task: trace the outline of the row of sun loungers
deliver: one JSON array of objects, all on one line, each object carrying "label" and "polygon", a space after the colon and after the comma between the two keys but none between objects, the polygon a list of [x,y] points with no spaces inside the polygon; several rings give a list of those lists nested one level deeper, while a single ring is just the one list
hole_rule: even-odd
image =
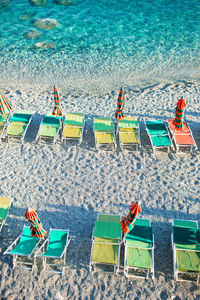
[{"label": "row of sun loungers", "polygon": [[[138,121],[133,117],[126,117],[118,122],[116,134],[114,125],[111,119],[98,117],[93,119],[93,129],[96,148],[117,148],[116,135],[119,140],[120,149],[127,148],[138,150],[141,145],[140,136],[140,130]],[[85,124],[85,116],[80,113],[67,113],[64,120],[49,113],[43,117],[36,138],[36,142],[51,142],[55,144],[60,134],[61,143],[63,143],[69,140],[77,141],[81,144],[83,137],[83,132]],[[192,150],[198,149],[191,131],[187,123],[185,121],[182,132],[176,130],[172,119],[168,119],[168,126],[166,126],[164,122],[160,120],[151,121],[147,120],[145,122],[146,129],[153,151],[161,149],[167,149],[168,153],[171,148],[176,150],[177,152],[183,149],[181,148]],[[23,142],[26,133],[33,116],[32,112],[26,111],[19,112],[15,112],[11,117],[0,117],[0,122],[1,138],[4,137],[8,140],[16,140]]]},{"label": "row of sun loungers", "polygon": [[[24,226],[22,232],[3,254],[13,255],[13,267],[20,266],[27,267],[33,271],[36,267],[38,258],[43,260],[43,270],[48,272],[64,274],[64,270],[66,266],[66,261],[67,249],[72,237],[69,234],[69,229],[65,230],[61,229],[50,229],[48,238],[44,239],[39,239],[33,236],[31,237],[30,227]],[[102,214],[98,214],[93,230],[91,252],[89,266],[89,271],[95,271],[100,268],[102,270],[108,272],[119,273],[120,265],[120,257],[122,250],[122,234],[120,221],[121,219],[120,215]],[[196,221],[184,220],[173,220],[171,237],[173,253],[173,267],[175,280],[193,280],[200,281],[200,230]],[[154,266],[154,236],[150,220],[137,218],[133,229],[124,237],[124,253],[123,272],[126,277],[135,277],[150,278],[154,279],[155,275]],[[0,198],[0,210],[1,230],[6,219],[12,200],[11,198]]]}]

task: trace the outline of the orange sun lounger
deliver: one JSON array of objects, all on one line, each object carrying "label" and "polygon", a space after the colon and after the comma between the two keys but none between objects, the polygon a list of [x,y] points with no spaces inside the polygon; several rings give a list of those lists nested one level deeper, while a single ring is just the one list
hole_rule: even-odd
[{"label": "orange sun lounger", "polygon": [[180,148],[184,149],[187,148],[192,152],[192,150],[197,150],[197,146],[193,136],[190,128],[188,124],[184,121],[183,124],[183,128],[182,130],[178,130],[176,129],[174,124],[173,119],[168,119],[169,130],[171,135],[172,141],[174,142],[175,148],[177,152],[181,151]]}]

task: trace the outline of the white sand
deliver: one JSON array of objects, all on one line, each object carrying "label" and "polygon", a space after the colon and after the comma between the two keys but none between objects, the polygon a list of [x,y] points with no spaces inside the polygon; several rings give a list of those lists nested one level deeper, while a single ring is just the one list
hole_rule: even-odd
[{"label": "white sand", "polygon": [[[15,109],[27,109],[37,112],[26,134],[24,147],[18,144],[1,142],[0,147],[0,179],[1,185],[0,196],[11,196],[14,201],[7,220],[8,225],[4,227],[1,233],[0,268],[0,281],[1,299],[17,300],[22,299],[162,299],[200,299],[200,288],[194,283],[178,283],[173,280],[172,250],[170,238],[171,232],[171,219],[176,218],[200,220],[199,190],[200,176],[199,177],[200,161],[199,150],[196,154],[176,155],[172,153],[168,155],[159,155],[156,159],[149,150],[150,144],[144,129],[143,119],[161,119],[165,121],[174,115],[174,108],[178,99],[183,95],[187,104],[185,118],[189,123],[198,146],[200,149],[200,90],[197,85],[181,83],[178,85],[160,85],[147,88],[143,90],[127,91],[127,98],[125,106],[125,113],[134,115],[139,118],[141,128],[142,148],[140,153],[118,150],[117,152],[101,151],[97,152],[94,147],[94,139],[92,131],[92,120],[93,116],[114,115],[118,95],[118,91],[100,95],[85,95],[81,93],[71,93],[61,90],[63,107],[65,111],[84,112],[86,116],[86,125],[82,146],[38,145],[34,142],[42,115],[53,108],[53,91],[35,91],[29,87],[6,88],[7,96],[12,102]],[[141,199],[143,211],[139,217],[151,219],[155,240],[155,280],[129,280],[122,276],[122,265],[118,276],[100,273],[90,273],[88,268],[91,245],[90,239],[97,213],[110,213],[127,215],[131,201]],[[68,248],[66,272],[64,276],[43,273],[39,270],[32,275],[30,271],[18,268],[12,270],[12,257],[3,255],[4,251],[20,233],[24,224],[28,224],[24,217],[24,213],[27,206],[31,206],[36,209],[45,229],[54,228],[69,228],[71,233],[75,237]]]}]

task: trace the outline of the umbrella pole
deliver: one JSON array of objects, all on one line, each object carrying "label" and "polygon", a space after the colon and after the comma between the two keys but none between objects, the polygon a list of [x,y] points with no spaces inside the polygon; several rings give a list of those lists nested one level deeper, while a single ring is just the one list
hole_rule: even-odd
[{"label": "umbrella pole", "polygon": [[125,241],[127,234],[128,233],[124,233],[124,236],[121,242],[122,245]]},{"label": "umbrella pole", "polygon": [[116,135],[117,138],[118,136],[118,130],[119,120],[117,120]]}]

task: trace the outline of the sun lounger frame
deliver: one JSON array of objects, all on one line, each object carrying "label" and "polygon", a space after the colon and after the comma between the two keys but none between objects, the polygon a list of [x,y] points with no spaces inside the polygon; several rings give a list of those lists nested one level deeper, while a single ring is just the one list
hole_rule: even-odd
[{"label": "sun lounger frame", "polygon": [[[152,247],[148,248],[137,247],[127,246],[126,239],[125,242],[124,261],[124,275],[125,277],[140,278],[145,278],[149,279],[151,277],[154,281],[155,277],[155,273],[154,258],[154,253],[155,245],[154,238],[154,234],[152,235],[153,239]],[[132,248],[137,249],[151,250],[152,254],[152,268],[150,269],[145,269],[137,267],[131,267],[127,266],[127,249],[128,247]],[[146,270],[146,276],[131,274],[129,274],[129,270],[141,270],[145,272]],[[151,223],[150,221],[150,225],[151,227]]]},{"label": "sun lounger frame", "polygon": [[[173,150],[173,146],[171,138],[168,130],[168,126],[166,126],[166,125],[163,121],[163,123],[166,128],[166,134],[160,135],[150,135],[147,128],[146,121],[145,122],[145,129],[149,138],[153,152],[155,153],[156,150],[163,149],[167,149],[167,153],[169,153],[171,147]],[[171,142],[171,145],[154,146],[153,142],[151,138],[153,136],[160,136],[162,137],[167,136]]]},{"label": "sun lounger frame", "polygon": [[11,197],[0,197],[0,199],[3,198],[7,198],[11,199],[10,203],[6,216],[2,221],[0,225],[0,233],[2,229],[2,228],[5,224],[6,220],[8,216],[9,211],[11,207],[13,200]]},{"label": "sun lounger frame", "polygon": [[[121,236],[119,241],[117,242],[119,243],[111,243],[99,242],[95,242],[94,231],[94,229],[93,228],[92,238],[91,240],[92,244],[90,258],[89,266],[89,270],[90,272],[95,271],[95,266],[98,265],[106,265],[113,266],[113,272],[111,271],[103,271],[101,272],[108,273],[118,274],[119,270],[120,260],[120,252],[122,236],[122,230],[121,232]],[[100,244],[116,245],[117,246],[118,244],[118,253],[117,264],[108,263],[104,263],[98,262],[97,263],[92,261],[93,251],[94,245],[95,243]],[[115,216],[117,215],[111,214],[103,214],[106,215],[111,216]],[[98,219],[99,213],[97,216],[97,221]],[[121,217],[120,218],[121,220]]]},{"label": "sun lounger frame", "polygon": [[[64,271],[66,266],[66,255],[67,249],[72,238],[69,234],[69,229],[63,230],[65,229],[54,229],[50,228],[50,231],[48,237],[43,243],[37,251],[34,256],[36,258],[42,258],[43,262],[43,270],[49,273],[54,273],[64,275]],[[51,256],[45,257],[40,254],[41,252],[45,253],[46,249],[47,250],[49,243],[52,230],[53,231],[59,231],[57,230],[67,232],[67,235],[66,244],[60,257]],[[48,263],[48,259],[58,259],[62,260],[63,263],[62,264],[58,264]],[[62,271],[49,270],[47,268],[48,266],[57,267],[61,267],[62,269]]]},{"label": "sun lounger frame", "polygon": [[[175,244],[173,240],[173,231],[171,234],[171,241],[173,253],[173,265],[174,279],[177,281],[189,281],[194,282],[194,280],[186,279],[182,279],[182,278],[178,276],[182,274],[187,274],[188,276],[192,274],[197,276],[196,282],[198,283],[196,284],[200,283],[200,273],[190,272],[186,272],[178,270],[176,256],[176,251],[182,251],[182,250],[190,252],[200,252],[199,250],[183,249],[179,248],[177,249]],[[193,220],[187,220],[181,219],[184,221],[191,221],[196,223],[198,228],[198,222]],[[172,223],[172,228],[174,225],[174,221],[176,220],[173,220]]]},{"label": "sun lounger frame", "polygon": [[[4,253],[4,255],[8,254],[9,255],[13,255],[13,269],[16,267],[21,266],[27,268],[33,272],[34,269],[36,265],[36,261],[34,255],[33,255],[36,250],[41,242],[42,239],[38,238],[38,241],[35,246],[31,253],[27,254],[29,255],[23,254],[25,255],[19,254],[9,253],[9,251],[11,251],[13,247],[17,245],[21,238],[24,230],[24,228],[29,228],[29,227],[24,225],[23,229],[21,233],[15,240],[6,250]],[[21,257],[25,258],[25,257],[29,258],[29,260],[21,261],[20,262],[19,257]]]},{"label": "sun lounger frame", "polygon": [[81,137],[79,138],[68,137],[64,137],[64,131],[65,125],[64,121],[66,120],[63,121],[62,130],[62,135],[61,140],[62,144],[63,142],[68,140],[71,141],[69,140],[74,141],[78,141],[80,145],[82,143],[83,137],[83,133],[85,126],[85,115],[83,114],[84,119],[84,123],[83,126],[79,126],[73,125],[70,126],[70,124],[66,124],[70,127],[75,128],[80,128],[81,130]]},{"label": "sun lounger frame", "polygon": [[[38,131],[35,142],[38,143],[46,143],[48,142],[53,144],[54,145],[56,143],[58,135],[59,135],[60,131],[62,128],[62,118],[60,118],[60,123],[59,127],[55,125],[50,125],[49,123],[49,126],[53,127],[58,128],[58,130],[55,136],[53,137],[44,136],[40,136],[39,134],[41,127],[45,124],[42,124],[43,120],[47,115],[44,115],[41,121]],[[54,117],[53,114],[52,117]]]},{"label": "sun lounger frame", "polygon": [[20,135],[7,135],[7,132],[10,124],[11,125],[12,123],[16,123],[13,125],[17,125],[22,123],[20,122],[14,121],[12,122],[11,120],[12,116],[16,113],[23,113],[23,111],[16,111],[18,112],[13,112],[13,114],[9,119],[8,125],[7,125],[5,133],[5,137],[6,137],[9,144],[9,139],[16,142],[21,142],[22,144],[24,143],[24,139],[29,126],[32,120],[34,113],[34,111],[32,114],[27,124],[26,123],[26,127],[22,135],[18,136]]},{"label": "sun lounger frame", "polygon": [[[109,131],[104,130],[106,131],[101,131],[95,130],[93,129],[94,134],[95,144],[96,149],[100,149],[101,148],[107,150],[105,149],[110,149],[111,146],[113,149],[113,146],[115,151],[117,148],[116,138],[115,134],[114,123],[113,126],[113,130],[111,131],[107,130]],[[96,134],[97,133],[99,132],[104,133],[109,133],[113,134],[114,143],[105,143],[107,144],[102,143],[98,144],[100,143],[97,143],[97,139]],[[111,122],[114,122],[110,119],[112,118],[109,118]],[[94,125],[94,120],[93,123]]]},{"label": "sun lounger frame", "polygon": [[0,135],[0,141],[1,143],[3,136],[4,138],[4,134],[6,130],[10,120],[12,114],[9,114],[8,118],[7,118],[6,122],[5,122]]},{"label": "sun lounger frame", "polygon": [[172,141],[173,142],[175,147],[174,147],[176,152],[181,152],[181,150],[179,149],[185,148],[185,149],[189,148],[191,153],[193,152],[191,151],[196,151],[198,148],[194,138],[190,127],[187,122],[187,125],[189,130],[189,134],[186,135],[190,135],[194,142],[194,144],[188,145],[183,145],[185,144],[179,145],[176,140],[175,135],[180,135],[178,134],[182,135],[182,133],[177,131],[176,130],[176,134],[173,133],[175,133],[170,127],[168,123],[168,128]]}]

